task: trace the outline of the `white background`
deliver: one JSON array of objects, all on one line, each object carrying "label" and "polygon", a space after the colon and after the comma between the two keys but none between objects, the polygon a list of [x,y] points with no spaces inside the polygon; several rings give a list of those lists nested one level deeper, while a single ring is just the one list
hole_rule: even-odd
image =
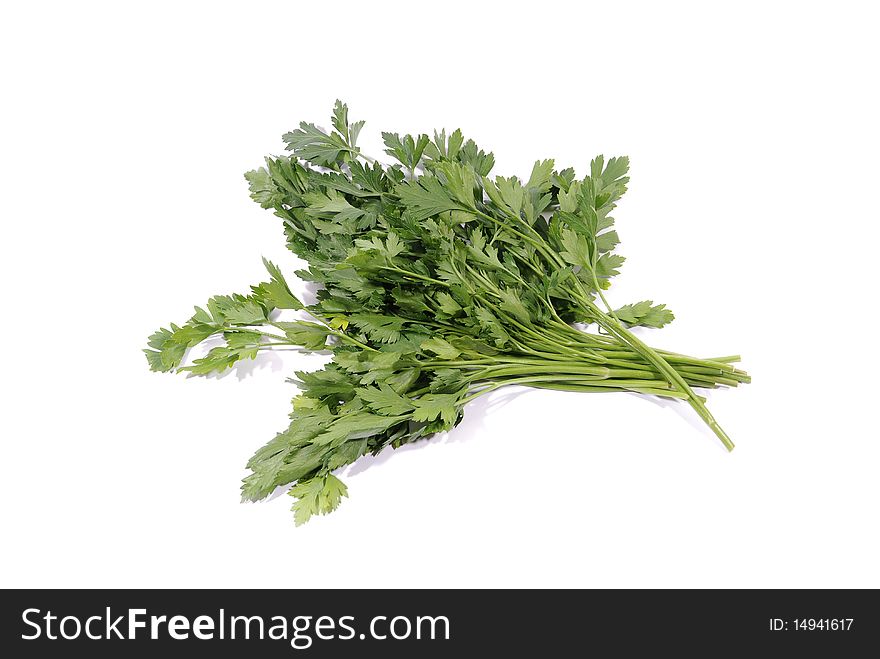
[{"label": "white background", "polygon": [[[144,3],[31,3],[7,3],[0,13],[0,138],[3,310],[0,586],[510,587],[880,587],[876,316],[879,131],[877,18],[866,3],[741,2],[724,9],[704,3]],[[305,361],[289,352],[216,380],[149,373],[141,349],[153,328],[185,318],[212,294],[242,291],[262,278],[261,254],[293,270],[277,219],[249,200],[242,173],[283,148],[280,136],[303,119],[326,125],[336,97],[347,100],[353,117],[367,120],[362,144],[380,153],[379,130],[414,132],[457,127],[497,154],[497,174],[527,174],[533,160],[550,157],[583,173],[593,154],[628,154],[633,161],[630,191],[616,214],[628,262],[610,295],[617,304],[647,297],[670,304],[678,319],[666,330],[645,333],[652,344],[698,355],[741,353],[754,384],[709,394],[711,408],[739,446],[729,455],[684,404],[664,405],[634,396],[508,391],[472,405],[454,434],[357,464],[346,473],[350,496],[336,513],[295,529],[286,498],[240,506],[238,483],[249,455],[283,427],[295,388],[284,379]]]}]

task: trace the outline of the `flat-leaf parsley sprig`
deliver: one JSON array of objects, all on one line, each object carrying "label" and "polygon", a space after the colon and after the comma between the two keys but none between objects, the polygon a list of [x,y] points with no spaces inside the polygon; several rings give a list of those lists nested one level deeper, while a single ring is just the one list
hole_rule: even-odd
[{"label": "flat-leaf parsley sprig", "polygon": [[[290,155],[266,158],[264,167],[246,173],[252,199],[281,218],[288,248],[307,263],[298,278],[318,285],[317,302],[308,306],[296,297],[279,267],[264,260],[269,277],[245,294],[215,296],[187,321],[154,332],[145,351],[152,370],[209,375],[268,350],[295,348],[332,354],[331,361],[320,371],[295,373],[301,392],[294,400],[289,426],[251,457],[242,489],[244,500],[256,501],[289,484],[297,524],[335,509],[348,490],[333,472],[361,458],[451,429],[460,422],[467,402],[508,384],[586,393],[621,391],[686,400],[729,450],[734,446],[694,389],[749,383],[749,375],[734,366],[739,356],[696,358],[649,347],[629,330],[637,326],[659,328],[674,320],[667,306],[644,300],[612,308],[604,293],[624,263],[612,213],[628,185],[628,158],[594,158],[585,177],[578,179],[573,168],[557,169],[553,160],[538,160],[527,178],[492,176],[494,157],[458,131],[416,135],[381,134],[393,164],[385,164],[362,153],[356,142],[364,122],[349,122],[347,105],[336,101],[329,131],[305,122],[283,137]],[[188,349],[212,337],[223,342],[184,366]],[[280,321],[278,310],[297,311],[301,319]]]}]

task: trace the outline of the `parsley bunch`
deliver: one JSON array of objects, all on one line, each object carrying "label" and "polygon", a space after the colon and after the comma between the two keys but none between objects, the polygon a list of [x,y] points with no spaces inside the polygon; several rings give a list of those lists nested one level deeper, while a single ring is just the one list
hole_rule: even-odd
[{"label": "parsley bunch", "polygon": [[[387,152],[397,163],[387,166],[363,154],[356,143],[364,122],[349,122],[347,106],[337,100],[329,132],[307,122],[283,137],[290,155],[266,158],[265,167],[246,173],[252,199],[282,219],[288,247],[308,265],[295,274],[318,287],[316,303],[307,306],[295,296],[279,268],[265,260],[269,280],[251,287],[250,293],[213,297],[185,323],[154,332],[145,351],[152,369],[205,375],[222,371],[263,351],[290,347],[333,354],[323,370],[296,373],[301,392],[293,401],[290,426],[253,455],[242,489],[244,500],[259,500],[289,484],[297,524],[335,509],[348,488],[332,473],[368,453],[374,454],[451,429],[460,422],[466,403],[490,391],[513,384],[549,389],[589,392],[625,391],[686,400],[730,450],[734,446],[693,388],[739,385],[750,377],[732,365],[738,356],[701,359],[651,348],[629,331],[632,326],[661,327],[674,319],[665,305],[643,300],[612,309],[603,295],[625,259],[614,252],[619,242],[611,214],[628,183],[628,159],[595,157],[586,176],[578,180],[572,168],[556,169],[553,160],[537,161],[527,179],[490,175],[495,158],[457,131],[414,136],[382,133]],[[213,336],[223,340],[205,355],[182,367],[187,350]],[[278,309],[298,312],[295,320],[280,320]]]}]

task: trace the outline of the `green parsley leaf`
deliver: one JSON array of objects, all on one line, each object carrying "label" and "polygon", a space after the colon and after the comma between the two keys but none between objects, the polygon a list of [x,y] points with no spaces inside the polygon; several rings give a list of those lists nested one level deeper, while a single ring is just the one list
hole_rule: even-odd
[{"label": "green parsley leaf", "polygon": [[625,305],[613,311],[619,320],[629,326],[642,326],[647,327],[660,328],[674,320],[674,314],[663,304],[653,305],[651,300]]},{"label": "green parsley leaf", "polygon": [[339,505],[343,497],[348,497],[347,485],[331,474],[327,474],[305,481],[301,481],[290,490],[289,495],[297,499],[292,506],[295,517],[296,526],[306,523],[313,515],[323,515],[334,511]]},{"label": "green parsley leaf", "polygon": [[451,197],[437,176],[425,175],[414,181],[402,183],[395,188],[396,193],[400,198],[402,203],[406,206],[413,221],[418,222],[447,211],[465,209],[460,202]]},{"label": "green parsley leaf", "polygon": [[252,288],[255,295],[267,307],[275,309],[287,309],[300,310],[305,307],[292,293],[286,280],[276,265],[264,258],[263,262],[271,277],[270,281]]},{"label": "green parsley leaf", "polygon": [[414,406],[408,399],[399,394],[386,383],[380,383],[378,387],[363,387],[358,390],[358,396],[373,410],[379,414],[390,416],[397,416],[405,414],[413,410]]},{"label": "green parsley leaf", "polygon": [[458,401],[458,397],[454,394],[426,394],[413,401],[416,408],[412,415],[413,420],[427,422],[435,420],[439,417],[445,424],[450,425],[454,424],[458,413],[456,405]]}]

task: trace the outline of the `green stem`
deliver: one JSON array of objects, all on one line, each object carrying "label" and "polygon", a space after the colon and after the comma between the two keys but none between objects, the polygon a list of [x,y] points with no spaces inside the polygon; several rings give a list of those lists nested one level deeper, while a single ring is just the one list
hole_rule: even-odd
[{"label": "green stem", "polygon": [[393,271],[413,278],[422,281],[446,287],[450,285],[446,282],[410,271],[394,266],[379,266],[380,269]]},{"label": "green stem", "polygon": [[578,385],[577,391],[611,391],[615,389],[678,398],[686,398],[686,395],[670,387],[669,383],[662,381],[627,380],[611,381],[580,380],[573,379],[560,383],[557,376],[527,376],[495,382],[484,387],[463,399],[460,404],[464,405],[481,396],[502,387],[512,385],[525,385],[545,388],[560,389],[567,386]]},{"label": "green stem", "polygon": [[659,370],[674,385],[687,395],[692,407],[716,435],[728,451],[732,451],[735,445],[706,407],[701,398],[696,395],[688,384],[675,369],[658,354],[628,330],[598,308],[582,290],[580,299],[602,327],[641,354]]}]

